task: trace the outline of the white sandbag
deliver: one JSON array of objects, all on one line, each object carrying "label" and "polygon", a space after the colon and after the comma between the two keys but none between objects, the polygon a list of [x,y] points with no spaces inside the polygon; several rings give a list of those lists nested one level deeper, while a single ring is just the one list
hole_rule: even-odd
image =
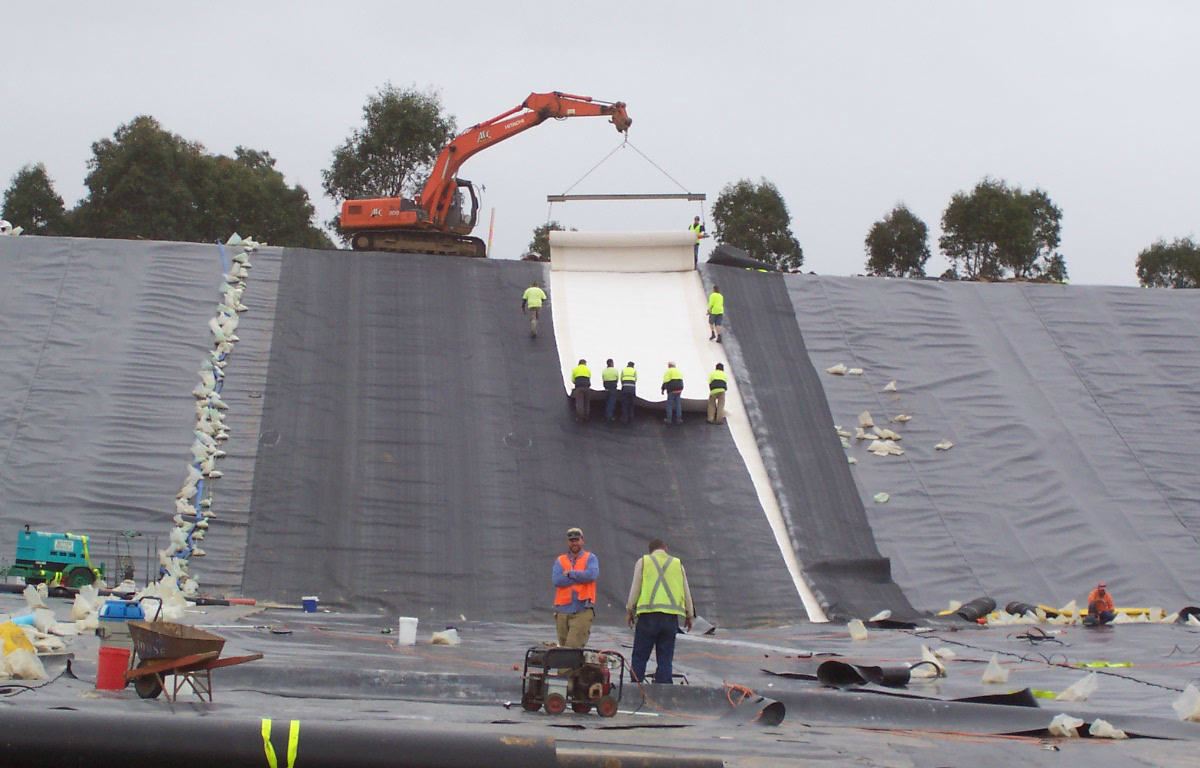
[{"label": "white sandbag", "polygon": [[1096,673],[1092,672],[1087,675],[1073,684],[1056,696],[1056,700],[1078,702],[1086,701],[1091,694],[1094,693],[1098,686],[1098,679]]},{"label": "white sandbag", "polygon": [[19,679],[30,680],[47,679],[47,674],[42,663],[33,652],[22,648],[13,651],[5,657],[13,677]]},{"label": "white sandbag", "polygon": [[82,635],[93,633],[99,626],[99,622],[98,615],[94,613],[75,621],[75,623],[78,633]]},{"label": "white sandbag", "polygon": [[34,609],[34,621],[33,625],[36,630],[43,633],[49,633],[51,628],[58,622],[54,615],[53,611],[46,609]]},{"label": "white sandbag", "polygon": [[1124,612],[1117,612],[1114,617],[1111,623],[1114,624],[1129,624],[1135,622],[1135,618]]},{"label": "white sandbag", "polygon": [[1200,627],[1200,619],[1193,613],[1188,615],[1185,625],[1192,627]]},{"label": "white sandbag", "polygon": [[868,621],[881,621],[885,620],[890,619],[892,615],[892,611],[889,609],[885,609],[880,611],[871,617]]},{"label": "white sandbag", "polygon": [[848,438],[852,436],[851,433],[845,430],[839,425],[835,425],[835,430],[839,437]]},{"label": "white sandbag", "polygon": [[856,457],[850,456],[851,457],[847,457],[848,463],[852,465],[857,464],[858,462]]},{"label": "white sandbag", "polygon": [[894,423],[904,423],[910,421],[913,417],[910,415],[902,413],[889,420]]},{"label": "white sandbag", "polygon": [[1072,600],[1067,604],[1060,608],[1058,612],[1060,616],[1075,617],[1075,614],[1078,613],[1078,607],[1076,601]]},{"label": "white sandbag", "polygon": [[50,635],[34,640],[34,646],[38,653],[54,653],[64,650],[67,646],[60,636]]},{"label": "white sandbag", "polygon": [[1120,739],[1127,739],[1128,737],[1124,731],[1116,728],[1106,721],[1098,718],[1096,718],[1089,727],[1088,731],[1090,735],[1097,738]]},{"label": "white sandbag", "polygon": [[27,603],[31,609],[43,608],[44,609],[48,607],[45,601],[48,591],[44,594],[36,588],[38,585],[26,585],[23,594]]},{"label": "white sandbag", "polygon": [[859,425],[864,428],[871,428],[875,426],[871,415],[868,411],[864,411],[858,415]]},{"label": "white sandbag", "polygon": [[79,635],[78,629],[74,621],[69,622],[57,622],[50,628],[50,634],[62,637],[69,637]]},{"label": "white sandbag", "polygon": [[891,496],[885,492],[879,492],[873,498],[874,503],[887,503]]},{"label": "white sandbag", "polygon": [[75,597],[71,613],[71,620],[76,621],[84,618],[96,609],[95,603],[87,599],[81,590]]},{"label": "white sandbag", "polygon": [[901,435],[887,428],[877,428],[876,431],[880,438],[895,441],[902,439]]},{"label": "white sandbag", "polygon": [[826,369],[825,368],[826,372],[832,375],[844,375],[847,370],[846,366],[840,363],[836,365]]},{"label": "white sandbag", "polygon": [[936,450],[943,451],[947,451],[951,449],[954,444],[950,441],[946,439],[943,439],[934,446]]},{"label": "white sandbag", "polygon": [[854,436],[856,440],[870,440],[874,441],[879,439],[879,436],[874,432],[865,432],[862,427],[857,427]]},{"label": "white sandbag", "polygon": [[853,619],[847,623],[847,628],[849,632],[851,639],[855,641],[864,641],[868,639],[868,631],[862,621],[858,619]]},{"label": "white sandbag", "polygon": [[897,391],[897,381],[892,379],[882,390],[888,392],[893,392]]},{"label": "white sandbag", "polygon": [[1001,666],[998,658],[998,654],[994,653],[991,658],[981,677],[981,682],[987,684],[1000,684],[1007,683],[1009,676],[1009,671]]},{"label": "white sandbag", "polygon": [[445,629],[447,630],[432,633],[430,642],[434,645],[448,645],[455,646],[461,643],[457,630],[453,628]]},{"label": "white sandbag", "polygon": [[1068,738],[1078,737],[1078,728],[1084,724],[1083,720],[1064,713],[1055,716],[1047,728],[1052,736]]},{"label": "white sandbag", "polygon": [[853,376],[861,376],[863,373],[863,368],[850,368],[846,371],[846,375]]},{"label": "white sandbag", "polygon": [[947,647],[940,647],[942,648],[933,649],[933,654],[940,660],[945,661],[954,659],[958,656],[953,650]]},{"label": "white sandbag", "polygon": [[1189,683],[1182,694],[1172,702],[1172,707],[1181,720],[1200,723],[1200,692],[1194,684]]}]

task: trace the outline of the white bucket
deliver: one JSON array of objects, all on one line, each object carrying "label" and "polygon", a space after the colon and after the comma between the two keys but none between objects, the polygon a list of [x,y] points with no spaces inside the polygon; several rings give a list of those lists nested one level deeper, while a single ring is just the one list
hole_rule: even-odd
[{"label": "white bucket", "polygon": [[400,617],[398,629],[398,644],[403,645],[415,645],[417,636],[418,618],[410,617]]}]

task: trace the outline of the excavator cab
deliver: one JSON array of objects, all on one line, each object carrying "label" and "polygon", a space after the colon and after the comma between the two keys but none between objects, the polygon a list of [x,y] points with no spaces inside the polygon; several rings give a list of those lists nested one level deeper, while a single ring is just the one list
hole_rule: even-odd
[{"label": "excavator cab", "polygon": [[[455,178],[456,188],[452,204],[446,216],[446,230],[455,234],[464,235],[470,235],[477,223],[478,217],[479,199],[476,189],[471,181]],[[464,189],[469,193],[471,205],[469,215],[464,210]]]}]

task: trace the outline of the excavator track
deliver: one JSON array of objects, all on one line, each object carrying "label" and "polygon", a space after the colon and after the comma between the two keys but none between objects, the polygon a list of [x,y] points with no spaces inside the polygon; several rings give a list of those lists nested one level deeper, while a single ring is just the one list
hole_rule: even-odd
[{"label": "excavator track", "polygon": [[478,238],[433,231],[381,230],[357,232],[352,235],[350,240],[353,250],[407,253],[422,253],[458,256],[472,258],[486,258],[487,254],[486,244]]}]

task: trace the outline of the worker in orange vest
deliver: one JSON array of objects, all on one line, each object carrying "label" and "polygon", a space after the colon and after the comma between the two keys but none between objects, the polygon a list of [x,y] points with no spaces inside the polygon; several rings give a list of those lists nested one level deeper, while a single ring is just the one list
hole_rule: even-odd
[{"label": "worker in orange vest", "polygon": [[572,526],[567,532],[568,551],[555,560],[552,571],[552,582],[556,589],[554,604],[558,646],[581,648],[587,646],[594,617],[594,607],[596,599],[596,583],[599,573],[598,560],[595,555],[583,549],[584,538],[581,529]]},{"label": "worker in orange vest", "polygon": [[1094,590],[1088,596],[1088,614],[1083,623],[1088,626],[1094,626],[1111,622],[1115,617],[1115,608],[1113,598],[1106,588],[1106,583],[1100,582]]}]

